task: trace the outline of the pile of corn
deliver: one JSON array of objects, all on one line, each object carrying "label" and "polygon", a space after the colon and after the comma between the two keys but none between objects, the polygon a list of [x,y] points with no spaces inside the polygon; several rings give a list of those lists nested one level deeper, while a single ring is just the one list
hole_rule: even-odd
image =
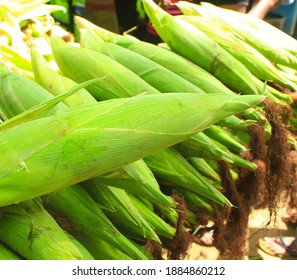
[{"label": "pile of corn", "polygon": [[[246,159],[252,140],[248,128],[256,123],[263,128],[265,138],[268,143],[274,130],[264,112],[263,100],[269,99],[276,104],[289,105],[293,101],[290,95],[279,91],[266,83],[273,82],[293,92],[297,88],[295,72],[297,60],[294,52],[295,42],[279,31],[275,33],[287,40],[286,47],[274,44],[277,55],[250,37],[248,41],[240,32],[240,24],[228,23],[227,19],[237,21],[237,16],[210,6],[200,6],[181,1],[179,5],[185,16],[174,17],[166,13],[151,0],[143,0],[145,11],[166,44],[166,48],[143,42],[132,37],[114,34],[78,17],[76,21],[81,36],[79,44],[68,44],[55,34],[51,36],[51,56],[43,56],[37,47],[31,49],[30,60],[26,60],[26,71],[31,71],[32,75],[24,76],[22,71],[14,73],[2,65],[0,69],[0,147],[2,155],[0,161],[0,259],[155,259],[157,254],[150,247],[167,248],[172,255],[176,242],[182,242],[182,233],[193,236],[202,224],[197,213],[207,213],[209,218],[217,211],[236,207],[225,192],[219,173],[219,162],[228,162],[233,180],[238,180],[240,170],[244,169],[256,174],[259,168],[254,158]],[[247,19],[242,28],[254,28],[263,33],[267,25]],[[215,26],[219,31],[208,29],[208,25]],[[229,30],[223,39],[221,30]],[[22,63],[16,63],[17,68],[22,69]],[[239,30],[230,29],[234,24]]]}]

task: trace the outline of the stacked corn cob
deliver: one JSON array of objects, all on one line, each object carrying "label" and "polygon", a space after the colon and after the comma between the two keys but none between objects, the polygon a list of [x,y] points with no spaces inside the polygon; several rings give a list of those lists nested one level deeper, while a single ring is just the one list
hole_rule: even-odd
[{"label": "stacked corn cob", "polygon": [[[81,18],[75,18],[81,34],[80,45],[71,46],[55,35],[51,37],[52,62],[48,63],[38,50],[33,48],[27,69],[31,69],[33,81],[21,75],[12,73],[1,65],[0,72],[0,115],[3,122],[0,126],[0,137],[3,153],[1,161],[0,200],[2,211],[0,241],[3,245],[3,258],[50,259],[155,259],[145,248],[148,240],[170,249],[173,242],[181,242],[178,230],[183,229],[185,235],[202,225],[198,213],[206,213],[214,219],[216,212],[236,206],[236,201],[228,193],[225,182],[219,177],[221,163],[226,162],[232,167],[231,174],[234,180],[241,178],[240,170],[245,169],[256,175],[258,171],[257,157],[247,159],[243,155],[249,153],[253,139],[248,130],[255,123],[263,127],[267,141],[272,138],[273,128],[263,113],[263,105],[258,105],[266,96],[276,103],[287,104],[293,102],[290,97],[265,84],[260,80],[272,80],[292,90],[296,87],[293,80],[276,68],[260,76],[242,64],[242,60],[227,48],[226,42],[210,34],[204,34],[205,30],[198,30],[193,17],[174,18],[164,12],[151,1],[144,0],[144,8],[159,33],[172,51],[107,31]],[[187,215],[180,225],[181,199],[174,200],[174,194],[183,197],[187,210]],[[21,227],[17,241],[10,233]],[[6,252],[10,248],[14,253]]]}]

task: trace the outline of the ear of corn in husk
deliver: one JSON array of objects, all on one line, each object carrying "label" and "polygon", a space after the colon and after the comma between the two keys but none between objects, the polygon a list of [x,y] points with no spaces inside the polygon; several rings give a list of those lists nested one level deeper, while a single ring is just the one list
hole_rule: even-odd
[{"label": "ear of corn in husk", "polygon": [[218,43],[226,50],[245,65],[251,73],[259,79],[264,80],[273,81],[279,84],[292,90],[296,90],[297,86],[292,82],[283,76],[269,60],[262,54],[254,48],[248,44],[238,38],[230,32],[225,32],[223,25],[219,26],[220,25],[215,26],[214,22],[208,21],[204,18],[197,16],[181,16],[180,18],[190,23],[203,32],[212,39]]},{"label": "ear of corn in husk", "polygon": [[[230,13],[225,13],[224,9],[219,9],[215,6],[204,2],[201,6],[183,1],[182,5],[191,5],[198,6],[199,11],[200,15],[205,16],[211,19],[224,24],[225,28],[231,31],[235,34],[242,38],[249,44],[255,48],[271,61],[288,66],[292,68],[296,68],[297,64],[297,58],[289,52],[283,49],[278,43],[278,41],[265,32],[262,32],[246,24],[242,20],[238,20],[235,16],[230,16]],[[193,8],[197,11],[197,6]]]},{"label": "ear of corn in husk", "polygon": [[[188,94],[167,94],[161,95],[140,96],[130,99],[116,99],[91,105],[62,110],[54,116],[28,122],[10,129],[0,136],[0,140],[7,148],[2,156],[3,165],[1,174],[2,178],[0,182],[2,192],[1,199],[1,205],[9,204],[44,194],[108,172],[118,168],[123,165],[137,160],[159,150],[182,141],[215,122],[221,119],[257,104],[261,101],[262,97],[253,96],[247,97],[240,96],[228,97],[222,95],[200,96]],[[147,121],[158,112],[158,118],[152,123]],[[113,155],[106,165],[106,157]],[[139,133],[130,134],[132,127],[135,133],[138,129]],[[170,125],[165,119],[170,116]],[[209,102],[213,102],[211,108],[207,106]],[[23,139],[21,146],[17,139]],[[78,156],[74,158],[71,156],[74,152]],[[48,189],[43,188],[45,181]],[[32,180],[34,180],[34,189],[32,189]],[[134,143],[132,149],[131,144],[132,138]],[[197,108],[198,101],[201,106]],[[188,96],[183,101],[184,95]],[[34,130],[34,135],[29,132]],[[89,131],[86,137],[85,131]],[[26,136],[30,133],[30,139]],[[118,155],[117,150],[122,152]],[[47,165],[44,160],[48,159]],[[52,174],[49,178],[47,174]],[[92,151],[91,155],[88,151]]]},{"label": "ear of corn in husk", "polygon": [[[233,92],[211,74],[205,70],[181,56],[175,53],[146,42],[141,41],[120,35],[99,27],[95,25],[83,18],[76,16],[75,21],[79,29],[87,29],[94,33],[100,38],[108,42],[114,43],[134,51],[154,61],[175,73],[194,84],[205,91],[207,93],[219,92],[229,94],[235,94]],[[266,121],[263,115],[254,110],[247,110],[241,113],[248,118],[258,121]]]},{"label": "ear of corn in husk", "polygon": [[[98,51],[112,58],[135,73],[148,83],[161,92],[177,92],[204,93],[204,91],[179,75],[166,68],[150,59],[143,56],[135,52],[110,42],[105,42],[98,37],[93,31],[85,30],[83,33],[81,44],[82,46],[92,50]],[[242,128],[246,128],[245,123],[234,116],[226,118],[226,122],[235,126]],[[199,78],[199,76],[195,78]]]},{"label": "ear of corn in husk", "polygon": [[21,257],[16,253],[2,243],[0,241],[0,260],[21,260]]},{"label": "ear of corn in husk", "polygon": [[[174,91],[179,92],[186,92],[189,90],[195,93],[195,89],[195,88],[187,86],[187,82],[181,79],[172,72],[165,69],[152,61],[149,60],[138,54],[116,45],[112,43],[105,43],[97,40],[95,35],[90,32],[86,32],[84,38],[84,46],[88,46],[92,49],[100,49],[105,54],[115,59],[120,63],[134,72],[140,76],[150,84],[162,92],[170,90],[172,85],[174,87]],[[164,74],[166,77],[166,83],[164,83]],[[199,88],[196,91],[199,92]]]},{"label": "ear of corn in husk", "polygon": [[107,42],[111,42],[131,50],[148,58],[191,82],[206,92],[224,92],[232,94],[233,93],[218,80],[205,70],[195,65],[177,54],[161,48],[155,45],[145,42],[129,38],[108,31],[95,25],[83,18],[76,16],[75,21],[79,28],[80,29],[86,29],[97,35],[97,38],[102,39]]},{"label": "ear of corn in husk", "polygon": [[[141,251],[116,229],[103,213],[99,207],[95,202],[82,187],[78,185],[73,186],[47,195],[42,198],[45,206],[48,210],[59,215],[63,219],[67,221],[67,230],[87,248],[93,256],[93,249],[89,246],[91,242],[84,242],[91,239],[94,244],[99,240],[101,240],[110,244],[118,250],[134,259],[146,259],[147,257]],[[114,259],[117,259],[117,251],[114,251]]]},{"label": "ear of corn in husk", "polygon": [[205,134],[200,132],[188,139],[178,144],[177,143],[176,149],[186,157],[191,156],[201,157],[206,158],[219,160],[223,160],[230,163],[234,163],[233,162],[229,154],[227,149],[222,150],[224,149],[221,148]]},{"label": "ear of corn in husk", "polygon": [[247,148],[243,145],[232,135],[226,130],[222,129],[222,128],[215,125],[213,125],[208,128],[204,130],[205,135],[209,137],[211,139],[215,140],[225,146],[232,151],[239,153],[241,152],[245,152]]},{"label": "ear of corn in husk", "polygon": [[209,213],[213,213],[213,208],[211,205],[211,201],[206,198],[201,196],[194,192],[184,187],[175,185],[176,186],[172,186],[173,190],[177,195],[181,195],[185,199],[188,210],[189,209],[192,211],[205,211]]},{"label": "ear of corn in husk", "polygon": [[[81,195],[80,191],[79,193],[79,188],[75,188],[75,186],[72,191],[75,195],[77,199],[77,201],[74,201],[74,202],[78,208],[82,208],[83,210],[83,207],[80,207],[84,205],[81,203],[80,203],[83,199],[80,197]],[[66,193],[63,189],[62,191],[60,191],[59,195],[63,196],[64,195],[65,197],[65,192],[67,196],[67,191]],[[101,217],[96,218],[99,219],[98,222],[100,222],[100,218]],[[104,225],[104,218],[102,222]],[[68,222],[70,223],[73,221],[71,220]],[[85,260],[87,256],[84,256]],[[105,217],[105,221],[106,223],[106,219]],[[111,241],[109,240],[108,240],[109,242]],[[90,201],[89,202],[90,204]],[[63,210],[63,207],[62,208]],[[102,217],[101,218],[102,220]]]},{"label": "ear of corn in husk", "polygon": [[226,197],[225,197],[215,188],[211,185],[209,181],[205,178],[182,157],[177,151],[171,148],[159,152],[149,156],[144,159],[146,163],[150,168],[156,177],[160,179],[162,183],[170,182],[176,185],[180,185],[202,196],[214,201],[219,204],[223,205],[227,205],[231,206],[231,204]]},{"label": "ear of corn in husk", "polygon": [[171,197],[164,195],[161,191],[158,183],[153,174],[143,160],[138,160],[132,164],[126,165],[118,169],[107,174],[104,174],[96,178],[106,185],[111,185],[115,187],[124,189],[128,192],[139,196],[143,198],[147,199],[157,206],[164,206],[171,207],[175,205],[175,203]]},{"label": "ear of corn in husk", "polygon": [[92,50],[100,52],[108,56],[132,71],[148,83],[161,92],[174,92],[205,93],[201,89],[173,72],[149,59],[128,49],[127,49],[115,44],[98,40],[98,37],[90,31],[86,31],[82,37],[81,46]]},{"label": "ear of corn in husk", "polygon": [[[1,68],[3,74],[0,79],[0,82],[3,86],[0,92],[0,109],[1,115],[6,122],[0,125],[0,131],[3,131],[18,125],[38,118],[45,115],[51,115],[60,110],[66,107],[62,104],[58,103],[72,95],[84,87],[94,83],[94,81],[98,81],[98,79],[93,80],[77,85],[63,93],[59,96],[54,98],[51,94],[34,82],[18,74],[11,73],[6,68]],[[30,88],[38,90],[37,91],[23,90],[21,86],[20,87],[21,82],[30,89]],[[37,98],[36,96],[39,89],[41,94]],[[14,106],[14,102],[18,104],[18,106]],[[15,108],[11,111],[11,106]],[[7,119],[13,116],[13,118]]]},{"label": "ear of corn in husk", "polygon": [[12,205],[2,208],[3,214],[0,220],[1,227],[0,240],[24,258],[34,260],[82,260],[83,256],[75,245],[71,241],[60,227],[44,208],[40,200],[36,199],[35,200],[25,201],[16,205]]},{"label": "ear of corn in husk", "polygon": [[[134,73],[114,60],[103,54],[98,52],[82,48],[71,46],[66,43],[60,38],[54,35],[51,39],[53,55],[62,73],[68,77],[79,83],[88,80],[101,77],[101,81],[90,86],[86,89],[97,99],[102,100],[113,98],[132,96],[143,93],[153,94],[154,93],[159,93],[158,91]],[[81,70],[81,65],[86,65],[83,72]]]},{"label": "ear of corn in husk", "polygon": [[160,243],[161,243],[160,239],[155,232],[148,223],[139,212],[130,199],[128,195],[125,190],[120,189],[110,186],[108,186],[100,182],[100,179],[95,179],[82,183],[82,184],[90,195],[99,205],[102,210],[114,225],[122,232],[127,236],[134,237],[143,240],[148,239],[152,239]]},{"label": "ear of corn in husk", "polygon": [[[286,50],[290,52],[294,55],[296,55],[296,51],[297,47],[296,39],[288,34],[282,30],[263,20],[248,14],[237,13],[237,12],[231,10],[225,9],[218,9],[220,12],[235,18],[243,22],[248,25],[249,25],[253,28],[265,33],[273,39],[275,43],[279,45]],[[210,8],[218,8],[220,7],[213,6]],[[205,2],[201,5],[206,6]]]},{"label": "ear of corn in husk", "polygon": [[[104,181],[108,186],[108,181],[112,180],[112,185],[116,184],[116,186],[125,189],[143,196],[153,201],[158,204],[170,206],[174,205],[173,200],[169,197],[160,192],[158,184],[149,169],[145,164],[143,160],[138,160],[137,162],[130,164],[112,172],[101,176],[101,181]],[[67,90],[71,86],[76,86],[75,82],[67,78],[60,75],[51,69],[40,53],[36,50],[32,50],[31,54],[34,73],[37,80],[42,85],[56,95],[61,93],[61,89]],[[84,89],[83,89],[75,95],[70,97],[70,101],[68,97],[68,105],[71,107],[86,103],[96,103],[97,101]],[[53,86],[53,81],[56,81],[58,86]]]},{"label": "ear of corn in husk", "polygon": [[129,196],[132,202],[138,210],[140,213],[152,227],[159,236],[161,236],[172,239],[176,231],[175,228],[172,227],[168,224],[160,217],[148,208],[146,204],[140,199],[136,196],[131,194]]},{"label": "ear of corn in husk", "polygon": [[[35,81],[41,85],[50,92],[54,95],[57,95],[77,85],[77,83],[66,77],[61,75],[54,70],[47,62],[43,56],[39,53],[37,49],[33,48],[31,50],[31,58]],[[64,101],[69,107],[72,107],[92,102],[96,102],[96,100],[87,90],[83,88],[83,89],[79,90],[76,94],[71,96]]]},{"label": "ear of corn in husk", "polygon": [[252,94],[259,93],[255,85],[254,78],[244,65],[242,64],[202,32],[198,30],[190,24],[183,21],[169,14],[157,5],[151,0],[143,0],[144,8],[149,18],[152,22],[156,30],[162,39],[176,52],[203,68],[226,84],[230,88],[239,93],[248,94]]},{"label": "ear of corn in husk", "polygon": [[220,178],[217,172],[209,165],[205,159],[196,157],[190,157],[188,160],[194,168],[195,168],[203,175],[211,180],[220,184],[221,182]]},{"label": "ear of corn in husk", "polygon": [[[39,104],[43,102],[52,98],[52,95],[42,87],[36,83],[21,75],[14,73],[10,71],[4,66],[0,64],[0,79],[1,87],[0,91],[1,105],[0,107],[2,111],[5,111],[6,118],[10,118],[18,114],[21,109],[22,111],[32,108],[28,103],[28,98],[33,99],[36,104]],[[19,95],[13,99],[13,95],[18,89],[22,89],[23,93],[22,95]],[[54,113],[61,109],[61,105],[57,105],[57,106],[52,112]],[[35,94],[36,91],[39,94]]]}]

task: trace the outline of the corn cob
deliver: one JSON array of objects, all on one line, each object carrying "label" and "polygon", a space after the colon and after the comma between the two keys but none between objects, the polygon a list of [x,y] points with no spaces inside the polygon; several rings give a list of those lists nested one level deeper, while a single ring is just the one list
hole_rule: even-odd
[{"label": "corn cob", "polygon": [[255,48],[271,61],[294,68],[296,68],[297,64],[297,58],[289,52],[285,50],[280,46],[279,46],[278,42],[265,32],[262,32],[244,23],[241,19],[239,20],[235,17],[230,15],[230,13],[224,13],[225,11],[208,3],[203,3],[203,6],[195,5],[183,1],[179,5],[179,7],[187,5],[193,7],[192,11],[194,10],[204,17],[205,16],[211,19],[224,24],[225,28],[242,38],[249,44]]},{"label": "corn cob", "polygon": [[[197,65],[187,60],[183,57],[175,53],[146,42],[140,41],[134,38],[122,36],[118,34],[110,32],[95,25],[83,18],[75,16],[75,22],[80,30],[85,29],[89,30],[105,41],[114,43],[134,51],[154,61],[175,73],[176,73],[185,79],[196,85],[207,93],[219,92],[229,94],[235,94],[221,82],[208,72]],[[257,121],[265,121],[265,117],[260,113],[250,109],[240,114]]]},{"label": "corn cob", "polygon": [[161,38],[168,44],[171,49],[203,68],[226,84],[230,88],[239,93],[248,94],[252,94],[259,93],[255,85],[254,78],[244,65],[237,61],[236,59],[203,33],[198,30],[190,24],[172,16],[162,9],[151,0],[143,0],[144,8],[147,14]]},{"label": "corn cob", "polygon": [[65,52],[65,54],[66,54],[66,53]]},{"label": "corn cob", "polygon": [[35,200],[25,201],[16,205],[7,206],[3,208],[3,215],[0,220],[1,229],[0,236],[0,240],[20,255],[26,259],[35,259],[39,260],[43,259],[48,260],[75,260],[82,260],[83,257],[79,250],[71,241],[55,221],[44,208],[40,200],[36,199]]},{"label": "corn cob", "polygon": [[[100,176],[102,182],[109,185],[120,187],[147,198],[158,205],[171,206],[175,204],[171,198],[165,195],[159,190],[159,186],[153,175],[145,164],[143,160],[139,160],[136,162],[125,166],[108,174],[104,174]],[[61,76],[52,69],[45,60],[43,56],[36,50],[31,51],[32,64],[35,77],[38,82],[55,95],[61,94],[61,90],[66,90],[70,87],[76,85],[76,83],[66,77]],[[96,103],[97,101],[84,89],[73,96],[70,96],[71,100],[67,99],[69,107],[87,103]],[[56,80],[56,84],[52,82]]]},{"label": "corn cob", "polygon": [[205,135],[218,142],[225,146],[232,151],[239,153],[244,152],[248,149],[238,141],[235,139],[234,135],[230,135],[232,134],[226,130],[224,130],[219,127],[215,125],[213,125],[208,128],[204,130]]},{"label": "corn cob", "polygon": [[234,93],[225,86],[217,79],[212,75],[203,69],[180,56],[175,53],[169,51],[152,44],[118,35],[101,28],[80,17],[76,16],[75,21],[80,30],[86,29],[96,34],[98,37],[107,42],[111,42],[131,50],[146,57],[177,74],[192,83],[206,92],[225,92],[230,94]]},{"label": "corn cob", "polygon": [[2,243],[0,241],[0,260],[20,260],[21,258],[21,257],[9,248]]},{"label": "corn cob", "polygon": [[296,90],[296,85],[286,78],[280,74],[280,73],[276,68],[267,58],[254,48],[248,44],[238,38],[230,32],[225,32],[223,26],[216,25],[215,27],[214,22],[208,21],[204,18],[196,16],[181,16],[180,18],[190,23],[203,32],[212,39],[218,43],[226,50],[247,67],[250,72],[260,80],[264,80],[273,81],[279,84],[292,90]]},{"label": "corn cob", "polygon": [[[55,96],[77,85],[74,81],[66,77],[59,74],[53,69],[49,65],[46,61],[44,57],[40,54],[36,48],[32,48],[31,51],[32,71],[33,69],[34,77],[35,81]],[[92,103],[97,102],[95,98],[84,88],[75,94],[64,100],[64,103],[70,107],[72,107],[88,103]]]},{"label": "corn cob", "polygon": [[[94,260],[94,258],[91,254],[86,248],[86,247],[81,244],[77,239],[72,236],[69,232],[65,231],[65,233],[76,247],[78,248],[81,253],[83,257],[83,260]],[[63,228],[63,226],[61,223],[61,228]]]},{"label": "corn cob", "polygon": [[143,56],[132,51],[115,44],[98,40],[97,36],[89,31],[86,31],[82,37],[81,46],[91,50],[97,51],[113,59],[119,63],[135,73],[145,81],[156,89],[161,92],[175,92],[204,93],[204,91],[198,87],[174,73],[166,68]]},{"label": "corn cob", "polygon": [[86,248],[87,247],[91,251],[93,256],[95,260],[132,260],[134,259],[128,256],[128,255],[124,253],[120,250],[116,249],[113,245],[103,241],[102,240],[97,238],[95,242],[93,238],[83,237],[82,238]]},{"label": "corn cob", "polygon": [[[90,77],[102,77],[101,81],[92,85],[87,88],[90,93],[98,100],[103,100],[112,98],[132,96],[143,93],[158,93],[158,91],[143,80],[130,70],[105,55],[95,51],[71,46],[66,43],[60,38],[54,35],[51,39],[53,53],[55,60],[63,74],[79,83],[90,79]],[[81,65],[89,65],[81,72]]]},{"label": "corn cob", "polygon": [[224,150],[214,143],[215,142],[203,133],[198,133],[190,138],[178,144],[177,143],[176,149],[186,157],[191,156],[201,157],[206,158],[219,160],[223,160],[230,163],[234,163],[230,156],[227,149],[224,149]]},{"label": "corn cob", "polygon": [[[1,206],[42,195],[56,190],[62,187],[71,185],[111,171],[123,165],[137,160],[161,149],[182,141],[215,122],[221,119],[257,104],[261,101],[263,97],[243,97],[235,96],[231,99],[221,95],[204,96],[194,96],[188,93],[186,100],[182,101],[184,94],[167,94],[163,95],[142,96],[131,99],[117,99],[72,109],[62,110],[54,116],[31,121],[7,130],[5,134],[0,135],[1,142],[8,145],[2,156],[2,166],[0,183],[2,192],[1,199]],[[156,113],[163,118],[155,119],[153,124],[146,121]],[[135,134],[130,133],[132,127],[140,128],[142,132]],[[112,154],[112,159],[107,165],[105,157]],[[202,104],[209,104],[210,100],[214,105],[210,108]],[[170,125],[164,122],[170,115]],[[115,124],[121,114],[119,126]],[[131,139],[136,145],[131,149]],[[27,133],[31,134],[31,139],[26,138]],[[116,151],[119,147],[121,151],[121,156]],[[113,123],[112,127],[117,129],[106,129]],[[72,159],[72,153],[77,153],[76,157]],[[36,184],[32,190],[32,179]],[[197,108],[197,102],[201,103],[201,107]],[[47,189],[43,186],[46,181]],[[84,134],[88,130],[88,137]],[[182,111],[179,107],[183,104]],[[29,131],[34,130],[34,135]],[[62,160],[61,153],[65,156]],[[151,131],[148,135],[146,131]],[[22,139],[22,143],[17,139]],[[139,149],[136,154],[135,149]],[[50,179],[47,174],[51,174]]]},{"label": "corn cob", "polygon": [[158,236],[145,219],[140,215],[138,210],[133,204],[125,190],[120,189],[108,186],[100,182],[100,179],[94,179],[86,182],[82,184],[91,197],[97,202],[102,210],[105,214],[116,227],[127,236],[133,237],[141,240],[152,239],[160,243],[161,242]]},{"label": "corn cob", "polygon": [[[71,190],[72,198],[70,195],[70,199],[73,198],[77,198],[73,202],[79,210],[80,209],[82,210],[86,207],[81,203],[86,199],[86,195],[82,192],[81,192],[80,188],[76,187],[72,187]],[[98,212],[96,217],[97,223],[100,223],[104,225],[107,221],[103,214],[103,213]],[[60,196],[65,197],[69,199],[69,191],[67,192],[64,190],[60,190],[56,196]],[[107,240],[110,244],[114,244],[114,240],[107,234],[106,235],[103,231],[103,238],[107,239]],[[115,250],[114,255],[115,253],[114,258],[121,257],[122,253]],[[64,213],[63,205],[60,205],[60,213]],[[75,219],[74,221],[70,217],[69,222],[70,223],[75,223]],[[90,206],[92,203],[89,198],[88,202]],[[116,239],[115,246],[120,246],[116,243],[118,242]],[[84,258],[88,258],[88,255],[84,255]],[[126,246],[123,242],[122,247]],[[115,254],[118,252],[119,256]],[[95,205],[96,205],[94,201],[93,203]],[[96,255],[98,256],[98,251]],[[69,206],[67,206],[68,208],[69,210]],[[70,203],[72,202],[67,202]],[[101,214],[103,215],[98,215]],[[94,221],[94,216],[93,219]]]},{"label": "corn cob", "polygon": [[[158,90],[165,92],[171,89],[171,85],[175,88],[174,92],[198,92],[201,90],[194,87],[196,86],[188,86],[187,82],[177,76],[171,72],[166,70],[157,64],[143,57],[125,49],[117,46],[113,44],[106,45],[102,48],[104,54],[110,55],[114,58],[116,57],[117,61],[127,67],[134,72],[139,75],[150,84],[151,84]],[[86,45],[90,42],[91,47],[97,49],[101,47],[98,45],[102,43],[100,41],[93,37],[91,32],[88,32],[89,36],[84,37],[86,38],[90,38],[90,40],[85,40]],[[162,75],[165,75],[168,83],[164,83],[163,78],[165,77]],[[106,97],[99,95],[101,96],[96,95],[99,99],[103,99]],[[68,57],[66,52],[64,58]],[[137,62],[137,63],[130,62],[131,60]],[[67,71],[71,71],[68,66]]]},{"label": "corn cob", "polygon": [[[6,119],[14,116],[20,112],[28,109],[31,107],[26,105],[28,96],[32,99],[38,104],[51,99],[52,95],[39,85],[33,82],[27,78],[18,74],[13,73],[5,67],[0,65],[0,82],[1,86],[0,99],[1,104],[0,109],[5,112]],[[14,88],[22,89],[23,93],[22,95],[18,95],[17,98],[13,99]],[[52,114],[56,113],[56,112],[62,108],[62,105],[58,105],[52,110]],[[33,93],[38,92],[38,95]]]},{"label": "corn cob", "polygon": [[[274,39],[274,43],[278,45],[284,49],[290,52],[294,55],[296,55],[297,44],[296,39],[280,29],[267,22],[256,17],[254,17],[248,14],[244,14],[235,12],[231,10],[225,9],[223,10],[219,10],[220,12],[225,14],[231,17],[233,17],[258,30],[262,32],[265,32],[267,36],[269,36],[273,41]],[[217,7],[213,7],[211,8],[215,8]],[[203,5],[205,5],[204,2]]]},{"label": "corn cob", "polygon": [[161,236],[172,239],[174,235],[176,230],[168,224],[156,214],[150,210],[149,209],[145,203],[140,199],[136,196],[131,194],[129,196],[131,200],[140,213],[148,222],[159,236]]},{"label": "corn cob", "polygon": [[[59,215],[62,219],[66,220],[69,225],[67,230],[87,248],[93,256],[93,249],[89,246],[91,242],[86,242],[86,240],[92,240],[93,243],[104,241],[110,244],[118,250],[134,259],[146,259],[147,257],[141,251],[116,229],[112,223],[107,218],[95,202],[82,187],[78,185],[74,185],[61,191],[52,193],[47,195],[42,198],[45,206],[47,210]],[[104,252],[99,251],[97,254],[102,253],[104,256]],[[116,255],[113,259],[117,259]],[[117,250],[113,253],[116,254]]]},{"label": "corn cob", "polygon": [[163,150],[144,159],[145,161],[157,178],[164,184],[168,183],[176,185],[180,185],[202,196],[210,199],[221,205],[227,205],[231,206],[231,204],[219,191],[214,188],[206,178],[199,174],[197,170],[192,167],[181,155],[172,148]]},{"label": "corn cob", "polygon": [[161,191],[158,183],[153,174],[143,160],[138,160],[132,164],[126,165],[121,168],[106,174],[101,175],[97,177],[101,183],[123,189],[130,193],[132,193],[141,197],[147,199],[157,206],[162,206],[171,207],[175,206],[175,202],[173,201],[171,197],[164,195]]},{"label": "corn cob", "polygon": [[213,208],[211,205],[211,201],[206,198],[201,196],[194,192],[181,186],[174,186],[172,187],[174,191],[174,192],[178,194],[178,195],[182,195],[185,199],[187,206],[187,208],[191,210],[192,211],[197,211],[201,210],[206,211],[209,213],[213,213]]},{"label": "corn cob", "polygon": [[195,168],[203,175],[211,180],[220,184],[221,182],[220,178],[217,172],[209,165],[205,159],[196,157],[190,157],[188,160],[194,168]]}]

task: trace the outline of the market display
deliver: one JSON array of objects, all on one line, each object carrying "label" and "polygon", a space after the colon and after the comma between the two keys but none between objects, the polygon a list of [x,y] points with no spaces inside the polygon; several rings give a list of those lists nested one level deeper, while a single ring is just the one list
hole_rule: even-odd
[{"label": "market display", "polygon": [[243,258],[248,216],[253,208],[268,207],[273,215],[276,208],[278,194],[291,191],[293,184],[290,180],[290,151],[297,150],[296,131],[297,44],[295,39],[261,20],[240,14],[219,8],[206,3],[199,5],[181,1],[177,4],[184,15],[171,16],[151,0],[142,0],[144,10],[164,42],[158,46],[141,41],[128,34],[116,34],[102,28],[79,16],[74,17],[80,38],[77,42],[57,25],[49,13],[64,8],[45,4],[49,1],[9,1],[12,6],[1,5],[0,39],[0,144],[0,259],[85,260],[128,260],[181,259],[185,256],[190,243],[194,242],[200,229],[212,223],[215,230],[214,246],[231,258]]}]

